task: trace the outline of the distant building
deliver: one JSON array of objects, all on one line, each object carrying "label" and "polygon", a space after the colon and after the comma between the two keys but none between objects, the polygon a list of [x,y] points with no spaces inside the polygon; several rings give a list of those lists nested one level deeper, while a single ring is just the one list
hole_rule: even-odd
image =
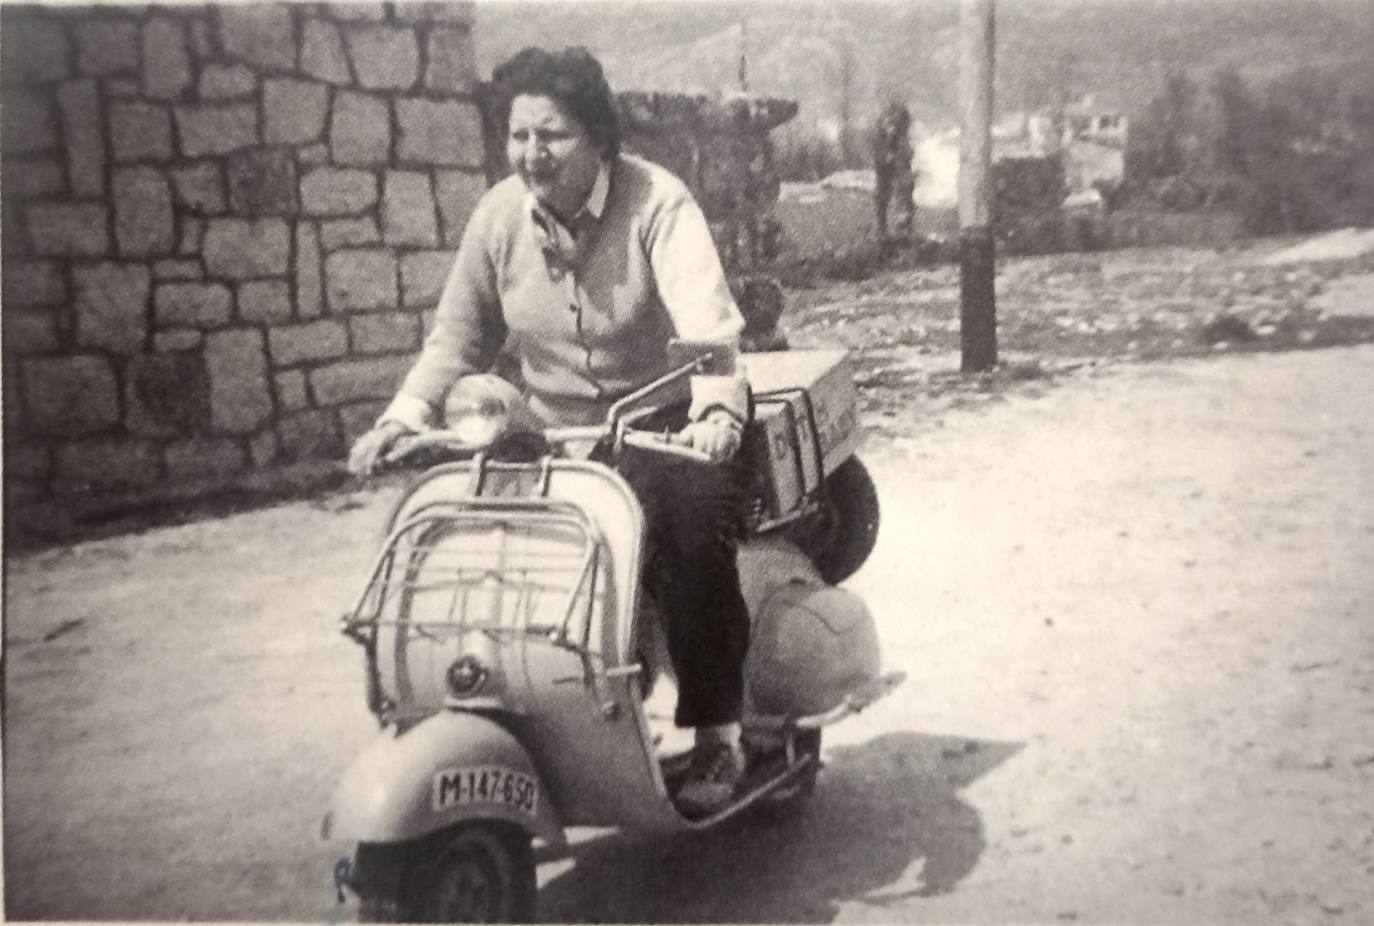
[{"label": "distant building", "polygon": [[1098,104],[1092,95],[1087,95],[1076,102],[1068,104],[1063,108],[1063,142],[1066,146],[1075,142],[1090,142],[1124,149],[1128,132],[1128,119],[1115,109]]}]

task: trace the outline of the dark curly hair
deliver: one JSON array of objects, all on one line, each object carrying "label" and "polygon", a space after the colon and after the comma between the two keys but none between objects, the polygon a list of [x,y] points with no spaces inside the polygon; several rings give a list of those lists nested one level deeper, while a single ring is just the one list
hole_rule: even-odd
[{"label": "dark curly hair", "polygon": [[607,159],[615,157],[620,151],[621,135],[614,97],[599,61],[584,47],[570,47],[555,51],[528,46],[493,70],[492,86],[497,95],[503,132],[508,131],[511,102],[519,95],[547,96],[559,102],[582,126]]}]

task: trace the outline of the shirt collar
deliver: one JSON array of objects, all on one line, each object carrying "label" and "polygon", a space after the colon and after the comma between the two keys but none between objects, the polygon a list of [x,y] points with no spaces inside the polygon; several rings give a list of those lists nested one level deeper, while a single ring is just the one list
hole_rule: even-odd
[{"label": "shirt collar", "polygon": [[599,220],[604,213],[609,193],[610,167],[608,161],[602,160],[599,164],[597,175],[583,209],[594,218]]},{"label": "shirt collar", "polygon": [[[571,219],[571,225],[575,227],[583,220],[589,217],[593,220],[600,220],[605,210],[609,195],[610,178],[611,170],[609,162],[602,160],[599,164],[597,173],[587,198],[578,214]],[[545,220],[556,221],[553,213],[541,204],[533,193],[526,193],[526,201],[529,213],[542,225]]]}]

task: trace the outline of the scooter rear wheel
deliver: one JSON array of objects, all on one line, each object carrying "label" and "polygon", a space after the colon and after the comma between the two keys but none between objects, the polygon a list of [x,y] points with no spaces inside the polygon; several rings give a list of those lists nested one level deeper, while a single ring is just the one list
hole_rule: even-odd
[{"label": "scooter rear wheel", "polygon": [[465,822],[407,846],[401,875],[393,881],[398,891],[394,894],[384,890],[363,897],[358,919],[364,922],[397,921],[435,923],[527,923],[534,919],[536,891],[535,865],[529,835],[513,825],[491,821]]},{"label": "scooter rear wheel", "polygon": [[822,578],[829,584],[835,585],[852,575],[862,566],[875,547],[879,528],[880,514],[878,494],[871,476],[859,457],[851,457],[836,469],[826,481],[824,509],[819,518],[804,523],[792,536],[796,543],[810,556]]}]

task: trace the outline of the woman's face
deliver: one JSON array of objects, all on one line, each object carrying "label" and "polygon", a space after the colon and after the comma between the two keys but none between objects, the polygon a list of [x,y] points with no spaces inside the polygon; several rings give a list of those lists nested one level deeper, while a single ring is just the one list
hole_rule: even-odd
[{"label": "woman's face", "polygon": [[539,95],[519,95],[511,102],[507,154],[512,167],[539,201],[561,218],[570,219],[580,211],[593,186],[600,164],[600,153],[583,126],[555,98]]}]

